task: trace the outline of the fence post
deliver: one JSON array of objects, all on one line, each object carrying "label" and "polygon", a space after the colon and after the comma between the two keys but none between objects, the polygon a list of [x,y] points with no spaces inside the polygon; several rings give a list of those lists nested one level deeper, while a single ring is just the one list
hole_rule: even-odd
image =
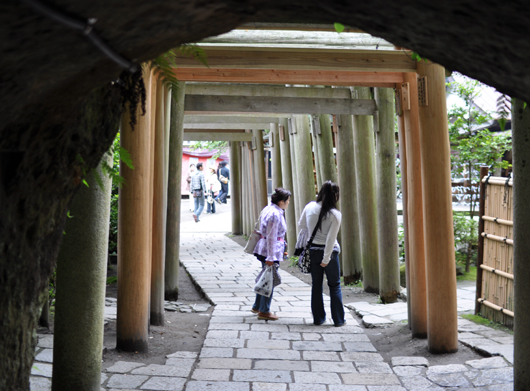
[{"label": "fence post", "polygon": [[477,264],[476,291],[475,314],[476,315],[480,312],[481,308],[481,304],[479,303],[478,299],[482,297],[482,278],[483,272],[481,266],[483,264],[484,254],[484,237],[481,235],[484,230],[484,221],[482,217],[484,216],[485,212],[486,184],[482,182],[483,178],[488,175],[489,170],[487,166],[480,166],[479,198],[479,214],[478,237],[478,247]]}]

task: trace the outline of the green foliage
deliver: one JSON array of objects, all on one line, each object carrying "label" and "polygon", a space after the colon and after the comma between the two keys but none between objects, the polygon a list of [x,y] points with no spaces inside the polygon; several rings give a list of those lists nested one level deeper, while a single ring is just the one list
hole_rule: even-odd
[{"label": "green foliage", "polygon": [[298,265],[298,257],[296,256],[291,256],[289,259],[289,267],[297,267]]},{"label": "green foliage", "polygon": [[[474,103],[479,96],[484,87],[480,82],[469,78],[463,78],[463,81],[448,84],[449,89],[464,102],[463,106],[453,106],[448,110],[449,130],[449,135],[452,148],[456,153],[451,155],[453,177],[467,179],[470,185],[469,189],[470,203],[469,215],[471,220],[477,208],[479,194],[478,188],[481,165],[486,165],[492,168],[498,167],[505,168],[511,167],[508,162],[502,160],[503,154],[511,148],[511,141],[507,135],[491,133],[488,129],[477,130],[491,119],[491,114],[479,110]],[[471,240],[476,230],[474,221],[470,220],[465,228],[470,230],[465,240],[469,240],[465,257],[466,272],[469,272],[470,261],[473,254],[474,241]],[[458,235],[464,237],[460,227],[465,224],[462,219],[458,224]]]},{"label": "green foliage", "polygon": [[513,334],[513,330],[512,330],[500,323],[498,323],[492,320],[485,318],[480,314],[476,315],[466,314],[462,314],[461,317],[465,319],[469,320],[477,324],[482,325],[498,330],[504,331]]},{"label": "green foliage", "polygon": [[398,237],[399,261],[400,263],[405,262],[405,251],[404,242],[405,236],[403,223],[400,223],[398,227]]},{"label": "green foliage", "polygon": [[457,281],[476,281],[477,275],[477,267],[473,266],[471,266],[469,272],[464,272],[464,274],[462,275],[458,275],[457,277]]},{"label": "green foliage", "polygon": [[339,23],[334,23],[334,27],[337,32],[340,33],[344,31],[345,30],[345,26],[343,24]]},{"label": "green foliage", "polygon": [[173,99],[177,99],[179,89],[178,80],[175,75],[174,70],[177,66],[177,60],[180,54],[186,56],[193,58],[204,65],[208,67],[206,52],[201,48],[194,44],[184,44],[159,56],[150,62],[149,65],[154,71],[155,75],[160,76],[166,86],[171,90]]},{"label": "green foliage", "polygon": [[112,277],[107,277],[106,282],[107,285],[109,285],[117,283],[117,277],[115,276],[110,276]]},{"label": "green foliage", "polygon": [[48,299],[49,303],[49,307],[51,307],[54,305],[56,296],[56,267],[54,267],[54,269],[49,281],[49,294]]},{"label": "green foliage", "polygon": [[222,154],[228,151],[229,146],[227,141],[203,141],[201,142],[197,142],[189,147],[193,150],[205,150],[212,151],[216,150],[217,152],[211,157],[216,159]]},{"label": "green foliage", "polygon": [[411,55],[411,57],[414,61],[419,62],[423,60],[423,61],[427,63],[429,61],[425,58],[421,57],[418,53],[414,52],[412,52]]}]

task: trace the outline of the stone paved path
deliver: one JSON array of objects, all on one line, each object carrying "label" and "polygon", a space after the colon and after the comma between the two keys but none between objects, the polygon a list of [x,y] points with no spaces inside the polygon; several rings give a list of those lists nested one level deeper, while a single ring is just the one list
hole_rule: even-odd
[{"label": "stone paved path", "polygon": [[[313,326],[310,310],[310,286],[287,273],[280,270],[283,283],[275,289],[272,309],[281,319],[275,322],[260,321],[249,311],[254,300],[253,285],[260,266],[254,257],[243,253],[241,247],[221,234],[213,233],[191,234],[182,233],[181,260],[192,277],[202,288],[215,307],[201,353],[179,352],[169,356],[165,365],[148,365],[130,362],[119,362],[102,374],[102,389],[121,390],[252,391],[370,391],[441,390],[513,390],[513,368],[501,357],[492,357],[459,364],[429,366],[428,359],[421,357],[393,357],[391,362],[386,363],[353,317],[347,312],[347,325],[336,329],[330,320],[323,326]],[[51,371],[51,340],[41,339],[32,381],[32,390],[49,390],[49,375]],[[329,298],[326,309],[329,315]]]}]

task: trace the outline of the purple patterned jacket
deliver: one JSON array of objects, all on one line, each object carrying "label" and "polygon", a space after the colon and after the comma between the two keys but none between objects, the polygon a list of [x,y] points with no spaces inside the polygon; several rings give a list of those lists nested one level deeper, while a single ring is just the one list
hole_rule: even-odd
[{"label": "purple patterned jacket", "polygon": [[286,224],[284,214],[284,210],[280,208],[275,204],[271,204],[263,209],[261,216],[259,227],[261,234],[261,238],[256,245],[253,252],[256,254],[266,257],[266,261],[282,261],[285,245],[284,239],[286,232]]}]

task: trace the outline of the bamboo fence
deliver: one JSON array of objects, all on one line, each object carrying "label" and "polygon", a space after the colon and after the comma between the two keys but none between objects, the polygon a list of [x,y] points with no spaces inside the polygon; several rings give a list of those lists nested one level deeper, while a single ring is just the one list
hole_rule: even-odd
[{"label": "bamboo fence", "polygon": [[482,270],[482,278],[481,291],[477,293],[477,299],[480,304],[480,313],[487,318],[511,327],[513,326],[514,312],[513,247],[513,181],[507,178],[499,177],[485,177],[482,181],[485,185],[485,198],[481,193],[481,202],[484,202],[484,214],[482,218],[484,225],[484,231],[478,233],[484,238],[483,243],[482,259],[478,260],[478,265]]}]

